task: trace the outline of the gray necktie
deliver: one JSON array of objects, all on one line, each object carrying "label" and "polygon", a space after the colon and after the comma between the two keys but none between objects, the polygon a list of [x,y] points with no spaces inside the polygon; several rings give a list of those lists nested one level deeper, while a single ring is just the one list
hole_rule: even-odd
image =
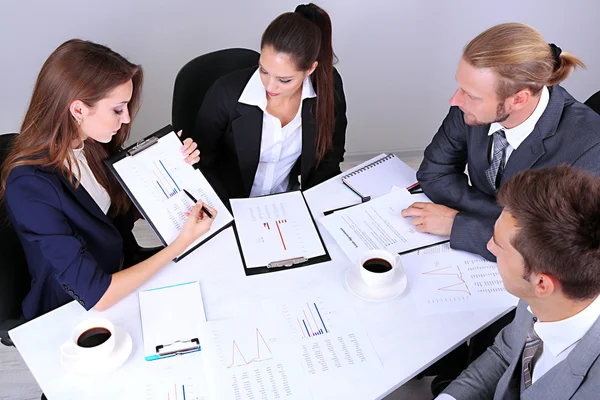
[{"label": "gray necktie", "polygon": [[529,331],[522,357],[523,377],[523,381],[525,385],[525,389],[532,385],[533,361],[534,357],[542,350],[543,344],[542,340],[540,338],[536,333],[534,329],[534,324],[538,319],[534,317],[532,321],[531,327]]},{"label": "gray necktie", "polygon": [[507,139],[506,141],[504,130],[501,129],[493,133],[493,154],[491,163],[489,168],[485,171],[488,181],[494,190],[497,191],[502,175],[504,167],[505,151],[508,144]]}]

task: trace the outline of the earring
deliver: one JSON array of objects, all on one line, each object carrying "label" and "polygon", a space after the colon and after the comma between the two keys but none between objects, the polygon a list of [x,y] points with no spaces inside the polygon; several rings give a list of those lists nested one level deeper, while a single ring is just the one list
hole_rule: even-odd
[{"label": "earring", "polygon": [[77,121],[78,125],[81,125],[82,122],[82,118],[79,118]]}]

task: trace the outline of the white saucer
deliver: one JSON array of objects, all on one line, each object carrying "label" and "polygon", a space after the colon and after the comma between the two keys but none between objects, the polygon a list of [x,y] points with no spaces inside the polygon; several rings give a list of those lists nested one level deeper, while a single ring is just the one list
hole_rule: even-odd
[{"label": "white saucer", "polygon": [[115,346],[113,351],[109,357],[102,361],[98,362],[90,363],[75,359],[61,356],[61,359],[63,366],[67,372],[80,375],[105,374],[115,371],[117,369],[125,363],[132,351],[132,339],[128,332],[121,327],[115,326]]},{"label": "white saucer", "polygon": [[360,272],[358,268],[350,268],[347,272],[345,278],[346,285],[353,294],[362,299],[367,301],[380,302],[392,300],[402,294],[405,290],[407,286],[407,279],[405,274],[395,273],[391,282],[386,286],[374,288],[365,284],[360,275]]}]

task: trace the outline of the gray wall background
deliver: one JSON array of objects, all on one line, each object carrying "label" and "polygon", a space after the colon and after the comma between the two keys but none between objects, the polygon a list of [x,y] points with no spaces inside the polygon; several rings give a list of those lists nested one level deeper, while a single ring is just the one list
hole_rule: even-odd
[{"label": "gray wall background", "polygon": [[[484,29],[501,22],[518,21],[530,24],[540,30],[547,40],[580,57],[589,69],[576,71],[563,85],[581,102],[600,89],[600,23],[600,0],[565,1],[561,0],[505,0],[501,2],[470,0],[437,1],[431,0],[322,0],[318,3],[329,12],[333,22],[334,48],[340,60],[337,66],[344,80],[348,109],[347,153],[350,159],[361,158],[384,151],[403,152],[422,151],[436,131],[448,108],[448,100],[456,88],[454,73],[463,46]],[[133,127],[133,139],[141,138],[170,122],[173,83],[178,70],[189,60],[200,54],[227,47],[246,47],[258,50],[261,34],[271,20],[281,13],[294,10],[298,0],[173,0],[169,1],[113,0],[94,1],[52,0],[0,0],[0,133],[19,130],[37,74],[47,56],[63,41],[75,37],[92,40],[107,45],[136,63],[143,64],[146,77],[142,109]]]}]

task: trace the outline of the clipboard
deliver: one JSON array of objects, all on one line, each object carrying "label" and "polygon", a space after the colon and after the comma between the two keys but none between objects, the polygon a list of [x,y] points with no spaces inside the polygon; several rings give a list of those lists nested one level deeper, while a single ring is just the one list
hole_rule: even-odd
[{"label": "clipboard", "polygon": [[[168,125],[130,146],[113,156],[104,161],[106,165],[116,178],[135,206],[150,226],[165,247],[169,244],[156,225],[152,218],[140,204],[140,200],[135,197],[132,191],[115,167],[116,164],[128,157],[134,157],[140,154],[158,144],[160,139],[171,133],[175,135],[182,145],[181,139],[174,133],[172,125]],[[224,213],[220,210],[219,214],[232,219],[229,222],[217,229],[212,231],[199,242],[185,251],[173,260],[178,262],[197,248],[225,229],[231,225],[233,218],[228,212]],[[224,205],[215,193],[215,199],[219,202],[223,210],[227,210],[226,206]]]},{"label": "clipboard", "polygon": [[[302,192],[300,192],[309,214],[313,225],[318,236],[320,242],[326,254],[310,258],[302,257],[298,257],[272,261],[267,265],[263,267],[258,267],[248,268],[241,243],[236,222],[232,223],[236,241],[246,276],[258,275],[261,274],[288,270],[321,263],[331,261],[331,257],[320,232],[317,226],[313,215]],[[268,197],[273,195],[267,195],[259,197]]]},{"label": "clipboard", "polygon": [[151,289],[139,293],[140,314],[142,326],[144,356],[146,361],[151,361],[200,351],[201,347],[199,339],[201,323],[206,320],[199,283],[196,281]]}]

